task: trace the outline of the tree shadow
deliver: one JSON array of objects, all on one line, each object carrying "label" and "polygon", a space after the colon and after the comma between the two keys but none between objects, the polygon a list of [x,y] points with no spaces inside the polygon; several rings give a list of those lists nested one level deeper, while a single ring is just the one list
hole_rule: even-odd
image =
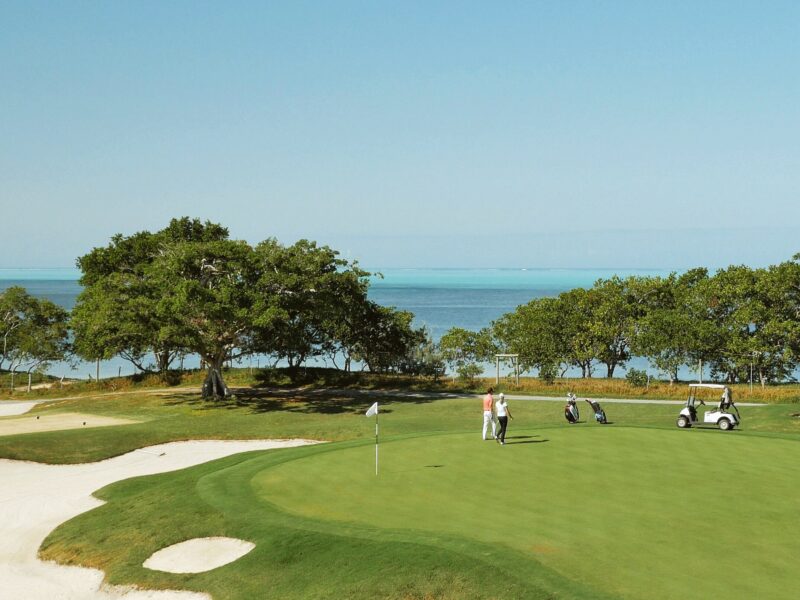
[{"label": "tree shadow", "polygon": [[[438,394],[409,393],[393,391],[311,389],[296,389],[231,388],[232,395],[228,398],[214,399],[204,399],[198,395],[172,394],[163,396],[167,406],[187,405],[199,410],[225,409],[230,410],[248,409],[255,413],[264,413],[281,411],[310,414],[332,414],[363,413],[376,401],[381,402],[380,413],[389,414],[393,411],[386,404],[426,404],[445,397]],[[452,397],[459,397],[456,393]]]}]

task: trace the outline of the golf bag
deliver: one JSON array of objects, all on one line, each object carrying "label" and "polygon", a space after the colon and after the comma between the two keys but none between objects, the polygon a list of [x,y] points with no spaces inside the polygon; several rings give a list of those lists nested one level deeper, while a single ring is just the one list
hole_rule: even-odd
[{"label": "golf bag", "polygon": [[606,415],[599,403],[588,399],[586,400],[591,406],[594,411],[595,419],[598,423],[605,424],[607,423]]},{"label": "golf bag", "polygon": [[576,400],[576,397],[572,394],[568,394],[568,401],[564,408],[564,414],[567,421],[571,424],[577,423],[579,419],[579,412]]}]

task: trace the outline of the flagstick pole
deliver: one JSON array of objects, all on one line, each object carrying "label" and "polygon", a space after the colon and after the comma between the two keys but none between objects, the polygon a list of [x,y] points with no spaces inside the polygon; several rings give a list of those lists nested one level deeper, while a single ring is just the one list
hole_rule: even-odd
[{"label": "flagstick pole", "polygon": [[375,426],[375,436],[376,440],[375,453],[375,471],[376,477],[378,474],[378,445],[379,439],[378,418],[378,414],[376,411],[375,419],[376,417]]}]

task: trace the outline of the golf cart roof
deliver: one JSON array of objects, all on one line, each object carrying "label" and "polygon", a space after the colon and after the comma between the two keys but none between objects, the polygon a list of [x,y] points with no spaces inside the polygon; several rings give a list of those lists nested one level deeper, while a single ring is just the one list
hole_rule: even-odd
[{"label": "golf cart roof", "polygon": [[689,386],[691,388],[703,388],[720,389],[724,389],[728,386],[722,384],[718,384],[696,383],[690,383]]}]

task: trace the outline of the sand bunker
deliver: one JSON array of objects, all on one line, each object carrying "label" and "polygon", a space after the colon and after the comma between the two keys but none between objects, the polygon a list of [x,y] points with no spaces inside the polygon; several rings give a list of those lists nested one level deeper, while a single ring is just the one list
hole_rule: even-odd
[{"label": "sand bunker", "polygon": [[29,412],[34,406],[41,401],[0,401],[0,417],[19,415]]},{"label": "sand bunker", "polygon": [[240,539],[223,537],[211,537],[191,539],[168,547],[156,552],[143,563],[144,567],[149,569],[174,573],[198,573],[208,571],[232,562],[245,555],[255,548],[255,544]]},{"label": "sand bunker", "polygon": [[262,440],[258,441],[195,441],[164,444],[138,450],[100,462],[76,465],[50,465],[0,459],[0,515],[0,600],[109,600],[123,598],[127,600],[209,600],[211,596],[189,592],[135,590],[102,585],[104,574],[99,570],[45,563],[37,559],[38,549],[49,532],[66,521],[103,503],[91,494],[96,490],[120,480],[181,469],[241,452],[298,446],[315,442],[304,440]]},{"label": "sand bunker", "polygon": [[8,418],[0,420],[0,436],[81,428],[99,427],[132,424],[140,422],[135,420],[78,413],[59,413],[53,414],[27,415],[23,417]]}]

